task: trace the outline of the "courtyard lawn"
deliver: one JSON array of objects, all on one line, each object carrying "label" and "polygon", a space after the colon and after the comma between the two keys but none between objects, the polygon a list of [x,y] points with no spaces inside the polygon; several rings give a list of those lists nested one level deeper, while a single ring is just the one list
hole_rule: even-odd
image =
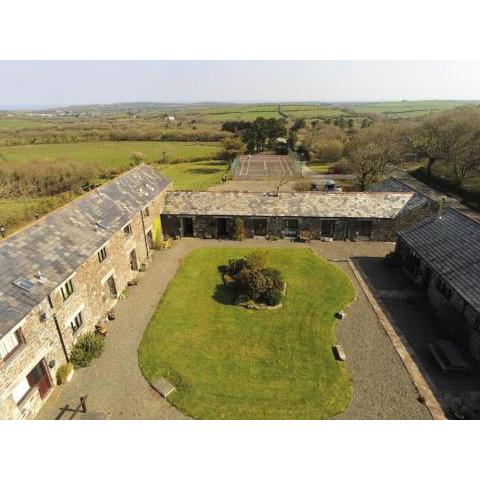
[{"label": "courtyard lawn", "polygon": [[343,272],[308,249],[270,249],[270,265],[283,271],[287,284],[287,292],[280,310],[253,312],[233,305],[232,291],[223,286],[218,268],[229,260],[250,253],[252,248],[203,248],[195,251],[184,260],[176,276],[170,284],[146,330],[139,349],[139,365],[146,379],[151,382],[164,375],[175,384],[178,390],[169,396],[169,401],[186,414],[200,419],[317,419],[330,418],[343,411],[349,405],[352,393],[351,380],[345,365],[334,360],[331,348],[336,342],[334,313],[350,304],[356,295],[353,285]]}]

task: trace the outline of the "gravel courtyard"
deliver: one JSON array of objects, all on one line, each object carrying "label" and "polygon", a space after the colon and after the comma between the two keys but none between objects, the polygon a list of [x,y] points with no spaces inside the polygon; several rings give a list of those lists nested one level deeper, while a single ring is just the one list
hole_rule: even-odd
[{"label": "gravel courtyard", "polygon": [[[52,394],[36,418],[43,419],[70,418],[81,396],[88,395],[87,405],[90,411],[104,412],[112,419],[182,419],[184,415],[154,393],[140,373],[137,352],[144,330],[169,282],[175,276],[180,260],[193,250],[206,246],[226,247],[247,246],[278,248],[286,247],[305,248],[303,244],[281,241],[250,240],[242,242],[191,239],[183,238],[170,250],[158,252],[146,272],[139,275],[139,285],[130,288],[127,298],[120,300],[116,308],[117,319],[108,325],[109,333],[104,354],[89,367],[76,372],[71,383],[57,388]],[[348,409],[337,418],[344,419],[426,419],[431,418],[425,406],[417,401],[417,391],[391,343],[378,321],[375,314],[356,281],[346,261],[351,257],[383,257],[394,245],[390,243],[362,242],[336,242],[330,243],[312,242],[310,246],[323,257],[336,262],[350,276],[357,290],[357,297],[337,329],[338,342],[344,347],[347,357],[347,365],[353,379],[353,399]],[[62,414],[62,408],[67,406],[67,410]],[[76,419],[84,414],[76,413]]]}]

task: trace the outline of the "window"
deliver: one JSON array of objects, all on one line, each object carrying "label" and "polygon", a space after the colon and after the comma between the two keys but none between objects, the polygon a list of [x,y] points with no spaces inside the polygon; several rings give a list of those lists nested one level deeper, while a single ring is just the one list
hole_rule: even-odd
[{"label": "window", "polygon": [[74,292],[73,281],[74,280],[70,279],[61,287],[62,296],[64,301],[66,301],[72,294]]},{"label": "window", "polygon": [[98,253],[98,258],[100,263],[101,263],[106,259],[107,255],[106,247],[103,247]]},{"label": "window", "polygon": [[19,327],[17,330],[13,332],[6,335],[0,342],[0,357],[5,360],[9,357],[22,346],[25,342],[23,335]]},{"label": "window", "polygon": [[27,378],[26,377],[20,381],[14,388],[12,391],[12,396],[14,400],[17,405],[20,404],[30,390],[31,388]]},{"label": "window", "polygon": [[131,224],[128,224],[124,227],[123,231],[125,235],[125,237],[129,237],[132,233],[132,231]]},{"label": "window", "polygon": [[334,237],[335,227],[335,220],[322,220],[321,227],[321,236],[324,237]]},{"label": "window", "polygon": [[143,212],[145,217],[149,217],[150,216],[149,207],[145,207],[144,212]]},{"label": "window", "polygon": [[81,327],[83,323],[82,312],[79,312],[70,323],[72,330],[73,333],[75,334]]},{"label": "window", "polygon": [[437,290],[448,300],[450,300],[452,296],[452,291],[448,286],[442,279],[438,278],[435,285]]},{"label": "window", "polygon": [[109,291],[111,298],[117,298],[117,291],[114,277],[113,275],[108,278],[107,283]]}]

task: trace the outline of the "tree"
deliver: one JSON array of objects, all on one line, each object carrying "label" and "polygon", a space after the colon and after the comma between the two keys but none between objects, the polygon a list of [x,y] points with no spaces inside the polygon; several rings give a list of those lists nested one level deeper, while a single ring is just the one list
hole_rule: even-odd
[{"label": "tree", "polygon": [[222,150],[220,154],[220,158],[227,160],[230,164],[236,157],[245,153],[246,147],[244,143],[242,142],[240,138],[236,137],[226,137],[222,142]]},{"label": "tree", "polygon": [[301,118],[297,119],[296,119],[293,126],[292,126],[290,130],[297,131],[301,129],[306,127],[306,124],[305,119]]},{"label": "tree", "polygon": [[467,177],[479,167],[480,112],[478,108],[466,107],[452,110],[431,116],[421,123],[409,136],[410,145],[414,151],[427,161],[426,169],[429,176],[433,176],[432,167],[437,163],[442,163],[451,173],[456,184],[460,186]]},{"label": "tree", "polygon": [[406,143],[405,132],[397,125],[379,122],[367,128],[360,130],[353,136],[347,147],[347,155],[352,171],[356,177],[358,186],[361,191],[365,190],[380,177],[397,167],[404,155],[407,147]]},{"label": "tree", "polygon": [[130,156],[130,158],[133,162],[136,165],[138,165],[145,160],[145,155],[141,152],[132,152]]}]

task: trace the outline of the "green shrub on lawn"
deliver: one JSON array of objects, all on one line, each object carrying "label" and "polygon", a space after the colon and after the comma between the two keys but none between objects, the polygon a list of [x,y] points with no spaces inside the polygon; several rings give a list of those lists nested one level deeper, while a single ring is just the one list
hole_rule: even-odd
[{"label": "green shrub on lawn", "polygon": [[58,385],[63,384],[67,382],[67,379],[73,370],[73,367],[72,363],[67,363],[62,365],[57,369],[56,375],[57,383]]},{"label": "green shrub on lawn", "polygon": [[70,361],[76,369],[89,366],[94,359],[100,357],[103,351],[105,343],[104,337],[97,335],[94,333],[87,333],[80,336],[77,342],[73,347],[70,354]]},{"label": "green shrub on lawn", "polygon": [[275,306],[279,304],[280,304],[283,295],[282,295],[281,291],[280,291],[276,289],[272,289],[264,293],[262,298],[267,305],[271,306]]},{"label": "green shrub on lawn", "polygon": [[285,282],[283,276],[279,270],[267,267],[269,259],[268,251],[257,250],[246,256],[241,258],[229,260],[223,278],[225,285],[236,290],[237,302],[239,298],[245,296],[251,300],[258,303],[265,303],[271,306],[278,305],[282,298]]},{"label": "green shrub on lawn", "polygon": [[284,278],[282,274],[279,270],[272,268],[268,267],[270,268],[264,268],[262,271],[263,274],[272,281],[273,287],[273,289],[275,289],[279,291],[282,291],[284,287],[285,283],[285,282]]}]

